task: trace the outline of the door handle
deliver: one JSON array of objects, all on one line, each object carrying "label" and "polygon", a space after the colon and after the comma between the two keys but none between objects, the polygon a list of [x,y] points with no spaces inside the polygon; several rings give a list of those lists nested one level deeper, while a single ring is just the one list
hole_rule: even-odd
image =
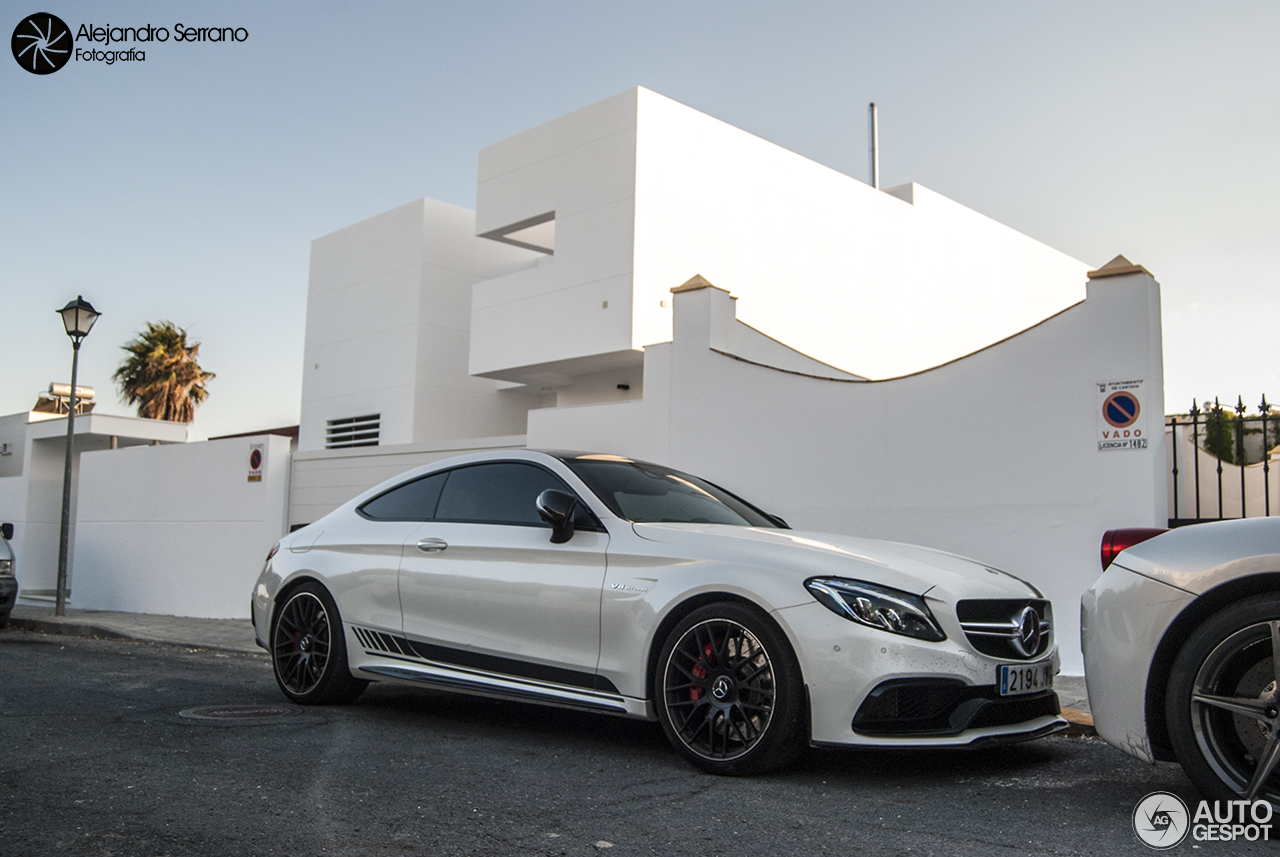
[{"label": "door handle", "polygon": [[434,538],[425,538],[417,542],[417,548],[424,553],[434,553],[442,551],[448,547],[447,542],[442,539]]}]

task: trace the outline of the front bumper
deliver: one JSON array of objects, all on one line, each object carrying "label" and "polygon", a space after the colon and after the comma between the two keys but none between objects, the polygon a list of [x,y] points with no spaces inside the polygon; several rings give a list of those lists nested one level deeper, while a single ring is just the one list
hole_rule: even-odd
[{"label": "front bumper", "polygon": [[[999,697],[995,684],[999,665],[1012,661],[994,659],[971,650],[958,627],[944,627],[949,639],[934,643],[859,627],[815,602],[777,611],[773,614],[792,639],[808,687],[811,712],[811,740],[816,746],[971,747],[1036,738],[1066,728],[1067,722],[1059,716],[1057,693],[1050,691],[1011,697]],[[1060,666],[1055,645],[1043,655],[1051,660],[1051,673],[1056,675]]]},{"label": "front bumper", "polygon": [[16,602],[19,588],[16,578],[7,576],[5,577],[0,577],[0,620],[7,619]]},{"label": "front bumper", "polygon": [[1180,613],[1195,599],[1194,595],[1135,573],[1113,563],[1081,599],[1081,633],[1087,691],[1095,727],[1101,737],[1117,748],[1147,762],[1157,760],[1147,728],[1146,709],[1147,686],[1154,655],[1168,628]]}]

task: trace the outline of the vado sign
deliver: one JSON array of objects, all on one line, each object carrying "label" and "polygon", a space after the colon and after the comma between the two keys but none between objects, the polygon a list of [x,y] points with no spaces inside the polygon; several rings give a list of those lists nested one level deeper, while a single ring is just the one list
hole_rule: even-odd
[{"label": "vado sign", "polygon": [[1146,425],[1147,420],[1143,410],[1143,393],[1144,379],[1136,380],[1108,381],[1097,383],[1098,393],[1097,418],[1099,451],[1147,449],[1148,444]]},{"label": "vado sign", "polygon": [[262,482],[262,469],[264,454],[265,444],[251,444],[248,463],[249,467],[247,481],[252,482]]}]

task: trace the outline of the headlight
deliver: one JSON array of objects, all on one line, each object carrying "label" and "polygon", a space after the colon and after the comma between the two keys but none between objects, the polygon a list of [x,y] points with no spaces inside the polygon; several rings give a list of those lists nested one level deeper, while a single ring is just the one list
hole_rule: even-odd
[{"label": "headlight", "polygon": [[859,581],[836,578],[814,578],[806,581],[806,587],[819,602],[841,616],[869,627],[933,642],[943,641],[947,638],[932,616],[922,598],[908,593]]},{"label": "headlight", "polygon": [[2,559],[0,562],[0,576],[9,577],[14,575],[13,566],[13,560],[9,559]]}]

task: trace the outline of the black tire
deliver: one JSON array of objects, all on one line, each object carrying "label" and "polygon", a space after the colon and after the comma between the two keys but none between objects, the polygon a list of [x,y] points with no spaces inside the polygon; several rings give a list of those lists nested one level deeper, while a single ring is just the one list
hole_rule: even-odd
[{"label": "black tire", "polygon": [[1280,703],[1277,699],[1277,677],[1280,673],[1280,594],[1273,593],[1240,600],[1210,617],[1191,634],[1175,660],[1166,692],[1166,721],[1174,753],[1190,779],[1206,797],[1214,800],[1265,799],[1280,806],[1280,729]]},{"label": "black tire", "polygon": [[711,774],[736,775],[763,773],[785,767],[803,751],[807,735],[806,710],[801,670],[789,643],[776,624],[758,610],[743,604],[728,602],[698,608],[676,625],[663,643],[654,677],[654,702],[659,719],[670,744],[694,765]]},{"label": "black tire", "polygon": [[293,702],[304,705],[348,703],[359,696],[369,683],[351,676],[340,613],[328,591],[318,583],[306,582],[288,593],[275,612],[270,635],[273,669],[279,688]]}]

